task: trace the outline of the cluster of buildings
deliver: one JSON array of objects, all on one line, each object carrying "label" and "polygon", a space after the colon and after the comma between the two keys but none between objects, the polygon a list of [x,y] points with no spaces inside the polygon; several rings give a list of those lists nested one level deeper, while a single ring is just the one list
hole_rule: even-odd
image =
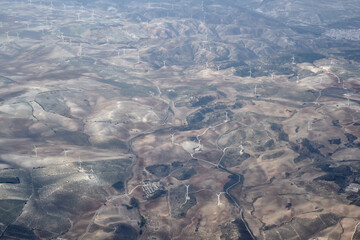
[{"label": "cluster of buildings", "polygon": [[166,190],[161,182],[155,182],[145,181],[145,183],[142,187],[145,194],[143,197],[145,198],[143,199],[149,199],[154,197],[157,193]]}]

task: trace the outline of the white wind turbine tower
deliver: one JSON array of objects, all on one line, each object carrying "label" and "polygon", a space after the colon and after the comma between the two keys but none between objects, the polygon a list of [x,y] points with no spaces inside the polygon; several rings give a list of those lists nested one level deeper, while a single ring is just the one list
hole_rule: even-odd
[{"label": "white wind turbine tower", "polygon": [[38,149],[34,143],[33,145],[34,149],[33,147],[33,151],[35,154],[35,158],[39,157],[38,156]]},{"label": "white wind turbine tower", "polygon": [[8,42],[10,42],[10,39],[9,32],[6,32],[7,43]]},{"label": "white wind turbine tower", "polygon": [[79,171],[81,172],[83,170],[82,165],[82,161],[80,157],[81,156],[78,157],[79,161]]},{"label": "white wind turbine tower", "polygon": [[347,98],[347,106],[350,107],[350,96],[353,94],[349,93],[347,93],[343,95]]},{"label": "white wind turbine tower", "polygon": [[292,59],[292,64],[295,64],[295,58],[293,54]]},{"label": "white wind turbine tower", "polygon": [[173,146],[174,144],[174,137],[175,133],[171,133],[171,140]]},{"label": "white wind turbine tower", "polygon": [[95,14],[94,10],[92,10],[91,19],[92,20],[94,21],[95,19]]},{"label": "white wind turbine tower", "polygon": [[222,193],[226,193],[224,192],[218,192],[220,193],[216,193],[217,197],[217,206],[218,206],[222,205],[220,199]]},{"label": "white wind turbine tower", "polygon": [[185,201],[186,199],[185,204],[189,199],[190,201],[190,198],[188,194],[189,186],[191,185],[185,185],[186,189]]},{"label": "white wind turbine tower", "polygon": [[250,79],[252,76],[252,69],[250,67],[249,74]]},{"label": "white wind turbine tower", "polygon": [[77,56],[81,57],[82,55],[82,44],[80,43],[79,49],[77,55]]},{"label": "white wind turbine tower", "polygon": [[242,155],[243,155],[244,151],[244,148],[242,144],[240,144],[239,148],[240,146],[240,149],[239,154]]},{"label": "white wind turbine tower", "polygon": [[66,162],[67,160],[67,153],[71,150],[64,149],[63,151],[65,159]]}]

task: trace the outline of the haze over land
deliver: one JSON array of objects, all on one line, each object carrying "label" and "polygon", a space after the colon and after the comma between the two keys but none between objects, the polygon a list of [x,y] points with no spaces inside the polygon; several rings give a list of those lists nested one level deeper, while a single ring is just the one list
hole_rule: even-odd
[{"label": "haze over land", "polygon": [[360,67],[360,4],[357,0],[329,1],[252,0],[238,1],[128,1],[0,1],[0,239],[297,239],[360,239],[360,192]]}]

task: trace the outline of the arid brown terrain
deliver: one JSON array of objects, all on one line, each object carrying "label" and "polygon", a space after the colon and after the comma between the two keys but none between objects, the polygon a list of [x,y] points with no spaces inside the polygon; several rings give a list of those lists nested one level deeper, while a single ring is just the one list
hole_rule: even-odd
[{"label": "arid brown terrain", "polygon": [[59,1],[0,1],[0,239],[227,239],[301,239],[360,239],[360,37],[359,4],[356,0],[332,1],[227,1],[127,1]]}]

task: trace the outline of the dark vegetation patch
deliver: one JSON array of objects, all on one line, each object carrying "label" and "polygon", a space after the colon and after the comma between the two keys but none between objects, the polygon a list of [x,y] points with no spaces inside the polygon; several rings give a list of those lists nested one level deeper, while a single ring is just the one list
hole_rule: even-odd
[{"label": "dark vegetation patch", "polygon": [[173,162],[171,163],[171,167],[175,168],[180,167],[184,166],[183,165],[183,163],[178,161]]},{"label": "dark vegetation patch", "polygon": [[40,239],[34,234],[33,230],[30,229],[23,226],[15,225],[12,224],[8,226],[3,236],[4,236],[4,239],[29,239],[33,240]]},{"label": "dark vegetation patch", "polygon": [[130,205],[135,208],[138,208],[139,206],[139,200],[134,197],[133,196],[130,200]]},{"label": "dark vegetation patch", "polygon": [[[244,179],[243,175],[232,174],[228,176],[229,180],[223,187],[223,191],[226,192],[227,192],[226,190],[230,189],[238,185],[242,185],[244,180]],[[229,203],[235,204],[232,198],[227,194],[225,194],[225,197],[228,199]]]},{"label": "dark vegetation patch", "polygon": [[327,173],[326,174],[315,179],[316,180],[321,180],[334,182],[343,190],[351,183],[355,181],[360,175],[360,173],[352,171],[351,167],[346,165],[342,165],[337,167],[330,167],[330,164],[321,164],[316,166],[319,168],[323,171]]},{"label": "dark vegetation patch", "polygon": [[155,164],[157,165],[152,165],[145,168],[146,170],[157,177],[162,178],[168,176],[170,172],[170,167],[169,165],[161,164]]},{"label": "dark vegetation patch", "polygon": [[348,200],[350,200],[350,204],[355,205],[360,207],[360,193],[353,193],[348,196],[347,197]]},{"label": "dark vegetation patch", "polygon": [[353,143],[354,141],[358,139],[355,135],[349,133],[345,133],[345,137],[346,136],[349,143]]},{"label": "dark vegetation patch", "polygon": [[332,122],[333,126],[335,126],[341,128],[341,126],[339,122],[339,120],[333,120]]},{"label": "dark vegetation patch", "polygon": [[20,179],[17,177],[0,177],[0,183],[14,184],[18,184],[20,183]]},{"label": "dark vegetation patch", "polygon": [[301,51],[303,52],[298,52],[294,53],[295,61],[298,63],[310,62],[311,63],[315,61],[327,57],[323,55],[318,53],[313,52],[309,52]]},{"label": "dark vegetation patch", "polygon": [[260,152],[266,151],[267,149],[270,150],[274,149],[275,145],[275,141],[272,139],[268,140],[263,146],[257,146],[255,147],[255,151]]},{"label": "dark vegetation patch", "polygon": [[84,162],[82,165],[85,171],[91,171],[92,168],[94,172],[99,178],[100,178],[111,185],[120,181],[124,182],[127,177],[130,173],[127,170],[130,165],[131,165],[132,161],[132,160],[128,158],[123,158],[125,159],[106,160],[89,162]]},{"label": "dark vegetation patch", "polygon": [[119,181],[115,183],[111,186],[114,188],[118,191],[122,192],[124,189],[124,185],[123,181]]},{"label": "dark vegetation patch", "polygon": [[176,178],[177,180],[181,181],[186,180],[190,178],[196,174],[196,172],[194,168],[183,168],[179,169],[172,173],[172,176]]},{"label": "dark vegetation patch", "polygon": [[249,154],[245,152],[241,155],[240,154],[239,149],[228,149],[225,153],[222,159],[221,164],[222,165],[225,167],[232,167],[240,165],[241,163],[250,157],[250,154]]},{"label": "dark vegetation patch", "polygon": [[4,199],[5,200],[0,200],[0,236],[5,229],[8,225],[14,222],[14,221],[21,213],[26,201],[22,200]]},{"label": "dark vegetation patch", "polygon": [[265,160],[277,158],[281,157],[285,152],[283,151],[279,151],[277,152],[276,152],[272,154],[264,155],[262,158],[262,160]]},{"label": "dark vegetation patch", "polygon": [[278,97],[286,99],[291,101],[308,102],[315,102],[315,101],[319,94],[316,91],[312,90],[301,91],[296,89],[283,88],[282,87],[276,95]]},{"label": "dark vegetation patch", "polygon": [[2,86],[10,84],[16,82],[11,79],[4,76],[1,76],[0,74],[0,86]]},{"label": "dark vegetation patch", "polygon": [[124,83],[126,82],[121,82],[113,80],[108,79],[106,80],[97,80],[99,81],[116,87],[119,88],[120,92],[121,95],[127,97],[148,97],[152,94],[154,94],[158,93],[157,89],[155,87],[143,85]]},{"label": "dark vegetation patch", "polygon": [[35,100],[44,110],[45,111],[61,115],[63,116],[70,117],[70,108],[62,101],[63,97],[61,91],[53,91],[49,92],[46,92],[40,93],[36,95]]},{"label": "dark vegetation patch", "polygon": [[307,158],[317,160],[315,161],[320,161],[325,159],[325,157],[321,154],[322,153],[318,150],[324,146],[322,145],[320,145],[314,142],[312,142],[306,138],[304,139],[303,139],[300,145],[294,143],[290,143],[291,149],[299,154],[299,156],[294,159],[294,162],[297,163]]},{"label": "dark vegetation patch", "polygon": [[138,236],[138,233],[136,229],[129,225],[124,223],[120,223],[122,224],[117,225],[114,236],[114,240],[136,240]]},{"label": "dark vegetation patch", "polygon": [[121,149],[125,150],[128,149],[127,143],[119,139],[112,139],[106,142],[94,144],[94,146],[99,148],[106,149]]},{"label": "dark vegetation patch", "polygon": [[281,124],[273,123],[271,123],[271,127],[270,127],[273,131],[278,133],[278,139],[281,141],[289,141],[289,139],[288,134],[283,131],[283,128]]},{"label": "dark vegetation patch", "polygon": [[206,105],[216,99],[214,96],[203,96],[201,97],[194,97],[190,102],[193,108],[194,107],[198,107]]},{"label": "dark vegetation patch", "polygon": [[170,188],[169,199],[171,207],[171,216],[174,218],[185,218],[186,214],[189,209],[197,204],[197,200],[193,194],[191,194],[192,187],[190,184],[189,191],[189,195],[190,199],[186,201],[185,197],[186,191],[186,187],[185,185],[181,185],[175,188],[171,189]]},{"label": "dark vegetation patch", "polygon": [[321,231],[329,227],[337,224],[340,219],[339,216],[332,213],[328,213],[326,214],[320,214],[319,217],[313,219],[305,218],[296,218],[289,223],[286,223],[280,227],[274,228],[269,229],[271,230],[264,231],[268,239],[279,239],[279,234],[281,237],[281,239],[295,239],[299,238],[298,235],[300,236],[300,239],[309,239],[316,234]]},{"label": "dark vegetation patch", "polygon": [[241,219],[235,219],[235,220],[231,222],[225,223],[222,225],[221,226],[221,230],[222,236],[221,234],[220,239],[227,240],[237,239],[246,240],[251,240],[253,239],[247,229],[245,225]]},{"label": "dark vegetation patch", "polygon": [[239,109],[243,107],[243,104],[241,102],[237,101],[234,105],[231,106],[232,109]]},{"label": "dark vegetation patch", "polygon": [[226,111],[229,119],[233,116],[233,112],[229,110],[227,110],[225,105],[221,104],[216,104],[209,106],[203,107],[200,109],[191,114],[186,118],[188,125],[184,126],[179,129],[180,131],[191,130],[200,129],[206,126],[213,125],[217,123],[225,121]]},{"label": "dark vegetation patch", "polygon": [[167,194],[167,190],[160,189],[162,190],[157,190],[157,191],[147,198],[147,199],[151,200],[161,197],[163,195]]},{"label": "dark vegetation patch", "polygon": [[331,144],[333,144],[340,145],[341,143],[341,139],[339,138],[337,139],[331,139],[327,141]]},{"label": "dark vegetation patch", "polygon": [[87,134],[80,132],[75,132],[64,130],[55,130],[56,138],[61,139],[61,140],[73,145],[84,146],[90,146],[89,137]]}]

